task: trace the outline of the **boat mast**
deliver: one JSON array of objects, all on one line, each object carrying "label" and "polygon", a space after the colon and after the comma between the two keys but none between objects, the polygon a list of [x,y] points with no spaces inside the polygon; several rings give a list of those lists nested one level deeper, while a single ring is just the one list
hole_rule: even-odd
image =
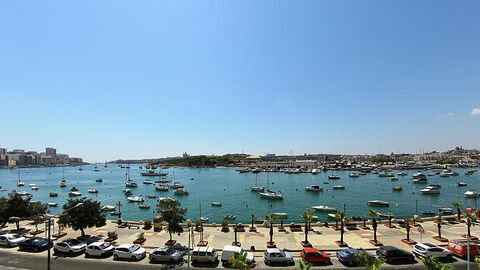
[{"label": "boat mast", "polygon": [[258,183],[257,182],[258,178],[258,174],[255,174],[255,187],[258,187]]},{"label": "boat mast", "polygon": [[17,169],[18,175],[18,179],[17,183],[20,183],[20,171],[21,170]]},{"label": "boat mast", "polygon": [[267,173],[267,192],[270,192],[269,185],[269,175],[267,171],[266,175]]}]

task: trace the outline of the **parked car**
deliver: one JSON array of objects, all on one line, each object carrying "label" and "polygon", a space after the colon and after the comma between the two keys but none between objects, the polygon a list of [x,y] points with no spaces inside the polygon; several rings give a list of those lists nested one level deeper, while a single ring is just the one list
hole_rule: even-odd
[{"label": "parked car", "polygon": [[[363,252],[362,250],[358,250],[354,248],[348,248],[343,250],[337,251],[336,255],[338,260],[342,263],[349,266],[353,266],[357,265],[357,261],[354,255],[354,254]],[[366,253],[373,258],[375,257],[375,256],[369,253]]]},{"label": "parked car", "polygon": [[[468,255],[467,249],[467,245],[468,241],[465,239],[458,239],[456,240],[450,240],[450,241],[447,246],[447,249],[453,253],[455,255],[460,257],[464,259],[467,259]],[[479,255],[479,250],[477,244],[471,242],[469,243],[470,253],[470,258],[474,258],[475,256]]]},{"label": "parked car", "polygon": [[92,243],[87,247],[85,252],[86,256],[97,257],[107,257],[113,254],[115,248],[109,243],[103,242],[95,242],[93,243]]},{"label": "parked car", "polygon": [[303,260],[309,263],[313,264],[317,264],[321,263],[326,264],[330,264],[331,260],[328,254],[322,251],[320,251],[314,248],[306,248],[301,251],[301,256]]},{"label": "parked car", "polygon": [[450,261],[452,260],[452,252],[444,248],[428,243],[421,243],[413,246],[412,251],[413,254],[418,257],[434,257],[438,259],[442,259]]},{"label": "parked car", "polygon": [[266,265],[276,264],[280,264],[293,265],[295,264],[293,257],[288,251],[285,251],[281,249],[275,248],[269,248],[265,250],[264,255],[264,261]]},{"label": "parked car", "polygon": [[17,246],[18,246],[18,244],[26,240],[26,238],[21,235],[15,234],[5,234],[0,236],[0,246],[12,247]]},{"label": "parked car", "polygon": [[79,253],[84,252],[87,246],[85,243],[79,240],[70,238],[69,238],[61,240],[54,245],[54,252],[57,253],[70,253],[68,254]]},{"label": "parked car", "polygon": [[212,247],[200,247],[198,246],[194,248],[192,252],[191,257],[192,262],[207,263],[213,263],[217,261],[218,259],[218,255],[217,250]]},{"label": "parked car", "polygon": [[378,257],[384,260],[388,263],[412,263],[415,261],[415,257],[410,253],[404,250],[391,246],[382,246],[377,249],[376,253]]},{"label": "parked car", "polygon": [[118,259],[141,260],[146,256],[146,250],[138,245],[136,244],[122,244],[115,249],[113,257],[117,260]]},{"label": "parked car", "polygon": [[46,238],[38,237],[33,237],[35,238],[31,238],[19,243],[18,245],[20,250],[33,250],[31,251],[37,252],[45,250],[52,247],[53,245],[53,241],[50,241],[50,244]]},{"label": "parked car", "polygon": [[183,261],[183,259],[184,253],[176,250],[171,247],[162,247],[151,251],[149,255],[150,262],[154,263],[158,262],[162,262],[175,263]]},{"label": "parked car", "polygon": [[[221,261],[223,266],[229,266],[230,264],[230,257],[235,254],[239,254],[243,252],[244,251],[243,248],[235,246],[231,246],[225,245],[222,251]],[[247,258],[246,258],[248,263],[253,263],[254,261],[254,256],[252,253],[248,252],[247,253]]]}]

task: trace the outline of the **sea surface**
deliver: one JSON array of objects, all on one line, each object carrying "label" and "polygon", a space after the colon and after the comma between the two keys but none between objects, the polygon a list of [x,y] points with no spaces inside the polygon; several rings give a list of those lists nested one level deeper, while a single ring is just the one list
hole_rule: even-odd
[{"label": "sea surface", "polygon": [[[17,188],[18,170],[0,169],[0,184],[5,191],[0,192],[0,196],[6,197],[11,190],[30,192],[33,196],[32,200],[44,202],[56,202],[60,206],[49,208],[52,215],[61,212],[62,206],[69,198],[68,193],[73,185],[78,187],[83,196],[100,201],[102,205],[114,205],[118,201],[122,202],[121,210],[123,219],[130,220],[141,220],[150,219],[156,216],[156,200],[147,198],[146,195],[168,196],[179,200],[182,208],[187,208],[187,219],[199,220],[201,204],[202,216],[209,217],[209,222],[222,222],[224,215],[235,215],[238,222],[249,223],[251,214],[262,218],[271,213],[277,212],[288,213],[288,218],[285,222],[300,221],[300,215],[306,210],[316,205],[325,205],[336,207],[340,210],[345,209],[349,216],[361,216],[371,209],[375,209],[382,213],[392,213],[398,217],[415,215],[417,206],[419,214],[426,210],[437,212],[439,207],[452,207],[452,202],[461,202],[467,207],[476,206],[476,200],[467,198],[462,194],[469,189],[480,190],[480,177],[478,172],[469,176],[464,176],[466,169],[454,169],[460,175],[451,177],[428,176],[428,184],[416,184],[412,182],[412,175],[417,171],[406,171],[408,176],[398,176],[399,181],[391,181],[389,177],[382,178],[374,174],[369,174],[355,178],[349,178],[350,171],[328,171],[314,175],[307,173],[299,174],[269,173],[270,189],[284,192],[284,200],[271,200],[262,198],[255,192],[250,191],[250,186],[254,185],[257,176],[259,185],[266,186],[267,173],[240,173],[232,168],[170,168],[162,171],[169,173],[166,178],[181,182],[190,193],[188,196],[178,196],[173,194],[173,190],[166,192],[155,191],[154,185],[148,185],[141,183],[148,179],[154,181],[160,177],[144,177],[140,175],[141,170],[138,165],[131,165],[130,173],[131,179],[139,184],[137,188],[131,188],[134,196],[146,196],[143,204],[150,205],[151,209],[139,209],[139,203],[128,202],[122,190],[125,189],[126,170],[110,163],[106,169],[102,164],[98,166],[99,172],[95,172],[93,165],[84,166],[81,172],[78,167],[57,167],[20,169],[21,180],[25,182],[25,187]],[[419,190],[429,184],[441,184],[441,193],[437,195],[422,194]],[[390,207],[372,207],[367,205],[368,200],[381,200],[390,202]],[[317,184],[323,188],[323,192],[307,192],[304,187]],[[327,213],[315,212],[321,221],[328,220]],[[66,188],[59,188],[63,173],[68,184]],[[333,185],[346,185],[346,190],[332,190]],[[328,180],[327,176],[334,174],[340,175],[340,180]],[[404,191],[396,192],[391,188],[397,185],[402,186]],[[29,185],[33,183],[37,184],[39,191],[30,190]],[[221,207],[210,206],[214,200],[222,203]],[[89,194],[87,189],[98,189],[98,194]],[[467,187],[458,187],[457,182],[467,182]],[[51,191],[58,192],[58,197],[48,197]],[[96,178],[102,178],[104,183],[95,183]],[[107,213],[108,220],[117,218]],[[427,174],[432,171],[422,171]]]}]

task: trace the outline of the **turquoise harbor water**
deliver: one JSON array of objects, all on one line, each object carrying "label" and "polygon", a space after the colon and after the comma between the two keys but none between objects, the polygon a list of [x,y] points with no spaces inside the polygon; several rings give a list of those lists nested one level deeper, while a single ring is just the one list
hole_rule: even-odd
[{"label": "turquoise harbor water", "polygon": [[[119,200],[123,202],[122,215],[124,219],[133,220],[149,219],[155,216],[156,200],[146,198],[147,195],[155,195],[159,197],[169,196],[180,201],[183,207],[188,208],[187,217],[195,220],[199,218],[199,205],[202,204],[202,216],[208,216],[211,221],[221,222],[224,215],[236,215],[238,222],[249,223],[251,212],[260,218],[272,212],[281,212],[288,213],[288,221],[300,221],[300,214],[315,205],[326,205],[336,207],[340,210],[345,206],[349,216],[362,215],[372,207],[367,206],[367,201],[376,199],[390,202],[390,208],[380,207],[374,208],[383,213],[392,212],[396,216],[406,216],[415,214],[415,201],[418,200],[418,212],[421,213],[426,210],[437,211],[438,207],[450,207],[453,201],[463,202],[465,206],[475,206],[475,199],[466,199],[463,193],[470,188],[480,191],[479,172],[469,176],[464,176],[465,169],[455,169],[460,175],[445,178],[438,176],[428,176],[428,184],[413,184],[412,175],[416,171],[407,171],[408,176],[399,176],[399,181],[391,181],[389,177],[382,178],[374,174],[369,174],[355,178],[349,178],[349,171],[322,172],[316,175],[300,174],[270,173],[271,190],[284,192],[284,200],[271,200],[260,198],[258,194],[249,190],[255,184],[255,173],[239,173],[233,168],[170,168],[163,171],[169,173],[168,178],[181,182],[190,193],[188,196],[175,196],[172,190],[165,192],[156,191],[153,185],[144,185],[143,181],[149,179],[153,181],[159,177],[142,177],[138,165],[131,165],[131,179],[139,184],[137,188],[132,188],[133,196],[145,195],[145,203],[151,206],[149,210],[138,209],[138,203],[129,203],[122,191],[125,187],[125,177],[126,169],[122,169],[116,165],[110,165],[106,168],[99,164],[99,172],[94,172],[94,166],[83,166],[83,171],[79,171],[77,167],[65,167],[65,178],[68,184],[68,188],[60,188],[59,184],[62,178],[62,168],[41,168],[21,169],[21,178],[25,183],[25,187],[17,188],[17,170],[0,169],[0,184],[5,191],[0,192],[0,196],[7,196],[11,190],[26,191],[34,195],[32,200],[44,202],[56,202],[59,206],[49,210],[54,214],[61,211],[61,207],[69,198],[68,193],[73,185],[78,187],[83,196],[99,201],[104,205],[113,205]],[[438,184],[442,186],[440,195],[423,195],[419,190],[429,184]],[[322,186],[324,191],[318,193],[305,191],[305,186],[314,185]],[[266,186],[266,173],[258,173],[259,185]],[[327,175],[336,174],[342,177],[338,180],[327,180]],[[346,190],[332,190],[333,185],[346,185]],[[222,201],[222,207],[211,207],[211,201]],[[327,220],[327,213],[315,212],[321,220]],[[403,191],[395,192],[391,188],[397,185],[403,186]],[[35,183],[39,187],[38,191],[31,190],[28,184]],[[48,194],[53,191],[60,195],[50,199]],[[467,187],[458,187],[457,182],[467,182]],[[88,189],[97,189],[99,194],[88,193]],[[103,178],[103,183],[95,183],[96,178]],[[107,218],[116,218],[107,213]],[[330,184],[323,184],[326,180]]]}]

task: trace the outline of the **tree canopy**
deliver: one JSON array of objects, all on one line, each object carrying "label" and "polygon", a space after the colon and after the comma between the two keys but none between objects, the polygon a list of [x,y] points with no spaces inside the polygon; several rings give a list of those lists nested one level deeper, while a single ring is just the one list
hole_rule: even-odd
[{"label": "tree canopy", "polygon": [[[80,230],[83,237],[85,234],[84,229],[96,226],[100,226],[106,223],[106,219],[104,215],[101,210],[100,202],[85,198],[80,199],[70,199],[63,207],[64,212],[59,215],[59,224],[71,226],[75,230]],[[76,207],[80,203],[84,204],[83,205]]]},{"label": "tree canopy", "polygon": [[[10,193],[8,198],[0,198],[0,224],[3,225],[7,223],[11,217],[16,217],[30,219],[45,215],[47,211],[47,205],[38,202],[36,203],[30,203],[30,197],[25,198],[14,191]],[[17,230],[19,226],[17,221]]]},{"label": "tree canopy", "polygon": [[162,220],[168,223],[167,229],[170,236],[170,240],[172,240],[172,233],[183,233],[183,227],[179,224],[185,221],[185,216],[187,209],[180,208],[180,202],[173,200],[164,200],[159,202],[157,212],[161,214]]}]

